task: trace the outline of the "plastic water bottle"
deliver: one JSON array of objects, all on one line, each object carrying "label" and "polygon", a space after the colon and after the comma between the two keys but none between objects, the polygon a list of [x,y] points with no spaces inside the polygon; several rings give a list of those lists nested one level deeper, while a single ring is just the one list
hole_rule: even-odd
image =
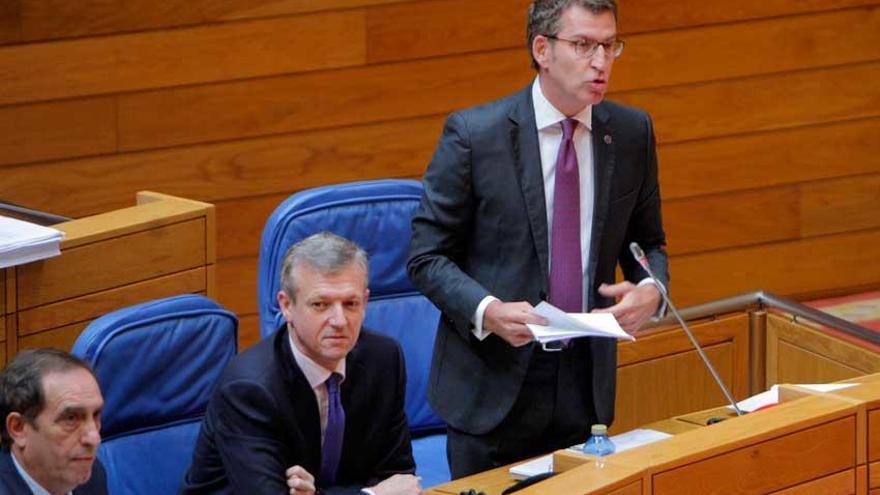
[{"label": "plastic water bottle", "polygon": [[583,445],[583,453],[600,457],[615,453],[615,446],[611,439],[608,437],[606,424],[594,424],[591,428],[591,435]]}]

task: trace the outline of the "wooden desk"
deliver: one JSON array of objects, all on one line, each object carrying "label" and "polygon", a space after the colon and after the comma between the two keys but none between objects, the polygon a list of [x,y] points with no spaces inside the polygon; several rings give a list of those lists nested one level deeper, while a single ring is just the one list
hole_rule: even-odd
[{"label": "wooden desk", "polygon": [[[523,495],[542,494],[660,495],[673,494],[771,494],[880,495],[880,373],[852,380],[861,384],[857,387],[826,394],[794,389],[790,401],[775,407],[706,427],[698,425],[701,419],[725,411],[711,410],[678,417],[651,425],[677,434],[671,438],[645,446],[605,457],[600,468],[594,457],[568,451],[555,452],[554,463],[559,475],[519,492]],[[460,489],[475,488],[494,495],[513,482],[505,467],[436,487],[430,492],[438,494],[458,493]]]},{"label": "wooden desk", "polygon": [[67,234],[61,245],[61,256],[0,270],[0,366],[20,349],[47,346],[69,349],[82,330],[94,319],[110,311],[152,299],[186,293],[199,293],[213,296],[215,263],[216,259],[214,207],[209,204],[151,192],[140,192],[135,206],[54,225]]}]

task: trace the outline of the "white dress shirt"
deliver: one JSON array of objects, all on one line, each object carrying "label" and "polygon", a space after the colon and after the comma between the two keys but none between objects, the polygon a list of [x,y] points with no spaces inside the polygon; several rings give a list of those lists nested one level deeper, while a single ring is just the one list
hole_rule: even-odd
[{"label": "white dress shirt", "polygon": [[[592,142],[592,104],[577,114],[571,117],[579,122],[574,132],[573,139],[578,162],[580,205],[580,237],[583,295],[582,308],[586,308],[590,285],[587,275],[592,229],[595,194],[595,169]],[[555,175],[557,158],[562,139],[562,121],[568,118],[561,112],[543,95],[539,75],[533,82],[531,91],[538,137],[547,215],[548,253],[552,253],[552,249],[549,245],[552,241],[552,224],[555,187]],[[490,294],[479,303],[474,315],[472,332],[478,339],[482,340],[492,332],[483,328],[483,318],[487,305],[498,299]],[[639,286],[654,282],[648,278],[639,282]]]}]

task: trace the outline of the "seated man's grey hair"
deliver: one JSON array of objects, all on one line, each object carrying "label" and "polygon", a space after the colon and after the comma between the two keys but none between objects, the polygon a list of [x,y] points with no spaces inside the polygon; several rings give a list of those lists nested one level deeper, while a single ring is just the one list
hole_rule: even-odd
[{"label": "seated man's grey hair", "polygon": [[322,274],[332,274],[354,263],[358,263],[365,271],[365,284],[368,280],[368,262],[366,252],[353,242],[330,232],[324,231],[310,236],[292,245],[285,255],[282,266],[280,283],[282,290],[295,302],[297,287],[293,269],[304,262]]}]

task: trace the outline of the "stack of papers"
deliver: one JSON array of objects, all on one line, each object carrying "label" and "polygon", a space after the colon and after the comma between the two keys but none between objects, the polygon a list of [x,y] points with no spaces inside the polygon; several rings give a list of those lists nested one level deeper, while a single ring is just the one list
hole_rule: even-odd
[{"label": "stack of papers", "polygon": [[[748,412],[753,412],[767,406],[779,403],[779,385],[773,385],[770,389],[738,402],[737,405],[741,411]],[[848,388],[858,385],[857,383],[844,383],[842,384],[796,384],[799,386],[813,391],[819,393],[825,393]],[[733,406],[726,406],[732,410]]]},{"label": "stack of papers", "polygon": [[533,312],[546,318],[549,324],[548,326],[531,324],[526,324],[539,343],[543,344],[555,341],[584,337],[597,337],[614,338],[635,341],[634,337],[623,330],[618,323],[613,315],[609,313],[567,313],[546,302],[541,302],[535,308]]},{"label": "stack of papers", "polygon": [[65,234],[59,230],[4,216],[0,216],[0,269],[60,255],[60,242]]}]

